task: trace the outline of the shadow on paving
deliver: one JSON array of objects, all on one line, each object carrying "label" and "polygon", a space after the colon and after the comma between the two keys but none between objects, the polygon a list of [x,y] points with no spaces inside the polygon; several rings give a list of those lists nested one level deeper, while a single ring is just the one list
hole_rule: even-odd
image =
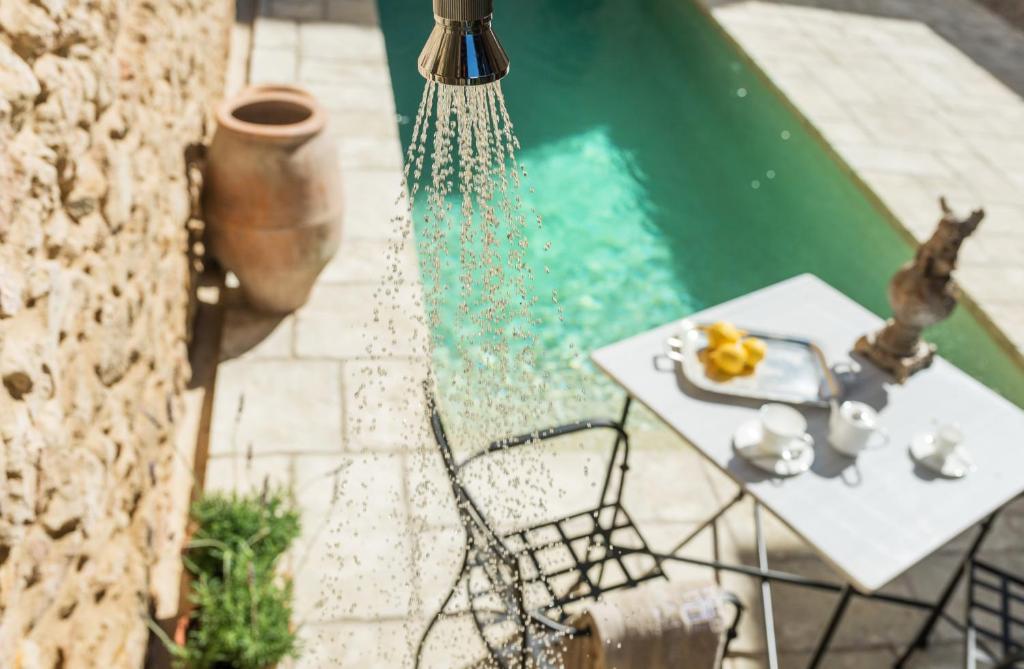
[{"label": "shadow on paving", "polygon": [[[849,13],[903,20],[924,24],[1019,95],[1024,96],[1024,69],[1020,65],[1024,60],[1024,31],[1018,30],[1008,22],[972,0],[960,0],[956,2],[935,2],[931,0],[759,0],[773,4],[802,6]],[[713,8],[745,3],[750,0],[701,0]],[[1024,12],[1017,10],[1017,17],[1024,23]]]}]

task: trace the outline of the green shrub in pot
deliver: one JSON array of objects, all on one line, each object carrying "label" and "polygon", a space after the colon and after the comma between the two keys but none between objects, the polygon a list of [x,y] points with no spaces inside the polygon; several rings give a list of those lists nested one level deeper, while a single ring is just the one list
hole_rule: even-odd
[{"label": "green shrub in pot", "polygon": [[297,640],[291,625],[291,582],[277,572],[277,562],[300,533],[299,516],[282,493],[266,491],[262,494],[247,496],[213,494],[205,496],[193,505],[191,513],[196,529],[184,561],[192,576],[191,599],[195,606],[183,647],[178,654],[180,666],[192,669],[267,669],[283,659],[297,655]]}]

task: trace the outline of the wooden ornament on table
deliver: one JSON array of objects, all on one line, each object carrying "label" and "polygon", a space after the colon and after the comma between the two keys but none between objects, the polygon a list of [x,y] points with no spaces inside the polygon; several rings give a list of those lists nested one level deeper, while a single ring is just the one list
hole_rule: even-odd
[{"label": "wooden ornament on table", "polygon": [[939,198],[943,215],[933,236],[920,246],[913,260],[905,264],[894,276],[889,285],[888,293],[893,315],[880,331],[860,337],[853,349],[889,372],[901,383],[916,372],[929,366],[934,358],[937,347],[922,340],[921,335],[925,329],[948,318],[956,307],[959,291],[952,277],[961,245],[965,239],[975,231],[985,215],[983,209],[977,209],[964,219],[959,218],[950,210],[945,199]]}]

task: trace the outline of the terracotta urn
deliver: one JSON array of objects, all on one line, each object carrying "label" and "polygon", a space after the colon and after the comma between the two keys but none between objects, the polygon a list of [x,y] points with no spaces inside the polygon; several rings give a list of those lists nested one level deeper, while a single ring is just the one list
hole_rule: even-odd
[{"label": "terracotta urn", "polygon": [[242,291],[251,305],[260,310],[278,313],[292,312],[306,302],[315,279],[339,247],[341,220],[340,173],[335,145],[325,131],[326,114],[314,98],[297,87],[265,87],[248,88],[237,97],[221,104],[216,112],[217,128],[208,152],[203,199],[209,247],[215,257],[238,277]]}]

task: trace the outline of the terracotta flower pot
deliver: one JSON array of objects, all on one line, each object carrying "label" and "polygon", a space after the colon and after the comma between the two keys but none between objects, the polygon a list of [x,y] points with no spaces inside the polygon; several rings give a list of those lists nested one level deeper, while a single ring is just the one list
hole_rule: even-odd
[{"label": "terracotta flower pot", "polygon": [[289,87],[253,87],[217,108],[217,130],[209,148],[204,189],[204,204],[210,249],[217,259],[238,276],[244,295],[253,306],[261,310],[282,313],[296,309],[306,301],[317,276],[336,251],[340,240],[341,211],[340,174],[334,143],[325,132],[326,114],[311,95]]}]

